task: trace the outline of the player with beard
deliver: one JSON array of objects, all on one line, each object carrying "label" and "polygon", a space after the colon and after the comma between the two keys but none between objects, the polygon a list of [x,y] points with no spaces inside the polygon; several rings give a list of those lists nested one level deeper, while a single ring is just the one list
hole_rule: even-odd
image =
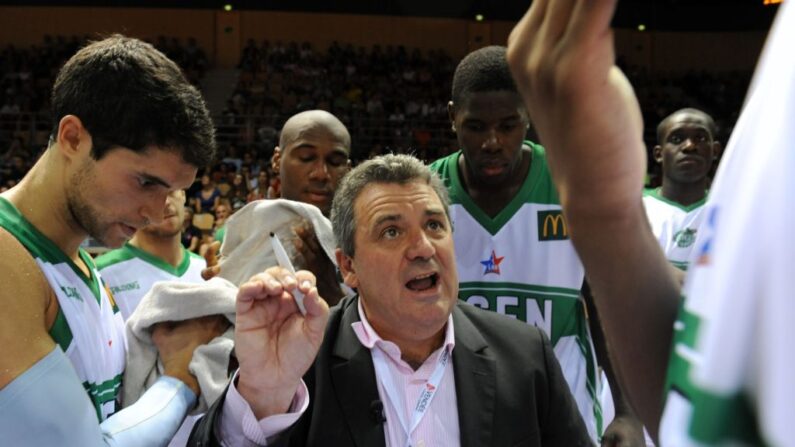
[{"label": "player with beard", "polygon": [[149,44],[118,35],[87,45],[66,62],[56,77],[51,96],[53,125],[48,148],[19,184],[0,195],[0,346],[0,431],[5,445],[70,445],[93,446],[165,445],[175,432],[199,394],[198,382],[187,370],[194,348],[226,330],[217,317],[155,327],[152,338],[158,349],[165,374],[133,405],[119,411],[118,400],[127,353],[123,319],[92,260],[79,246],[89,235],[108,247],[119,247],[145,225],[162,222],[167,195],[191,185],[198,167],[209,164],[215,153],[213,125],[201,95],[184,77],[179,67]]},{"label": "player with beard", "polygon": [[203,282],[201,271],[207,266],[204,258],[187,250],[181,243],[181,232],[185,211],[185,192],[180,189],[169,194],[166,203],[163,223],[149,225],[136,232],[132,239],[120,248],[108,252],[96,259],[96,264],[106,284],[110,289],[125,321],[129,318],[143,297],[157,281]]}]

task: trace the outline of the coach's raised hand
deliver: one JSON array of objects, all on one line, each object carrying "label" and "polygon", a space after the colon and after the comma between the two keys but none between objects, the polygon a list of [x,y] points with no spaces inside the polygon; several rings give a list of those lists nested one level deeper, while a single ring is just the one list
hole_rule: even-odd
[{"label": "coach's raised hand", "polygon": [[[313,273],[298,270],[295,275],[280,267],[273,267],[253,277],[241,286],[238,293],[236,306],[235,349],[240,365],[237,388],[241,395],[249,404],[258,419],[287,412],[302,378],[314,360],[322,340],[329,312],[328,305],[318,294]],[[290,292],[298,288],[305,296],[306,315],[302,315],[294,301]]]}]

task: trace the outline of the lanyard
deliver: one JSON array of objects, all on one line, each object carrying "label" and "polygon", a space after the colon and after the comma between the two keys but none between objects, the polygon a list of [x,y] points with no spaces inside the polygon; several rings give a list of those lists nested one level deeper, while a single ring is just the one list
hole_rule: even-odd
[{"label": "lanyard", "polygon": [[411,447],[411,435],[429,408],[444,374],[450,354],[446,346],[438,357],[436,368],[426,383],[422,390],[412,413],[411,425],[407,426],[404,417],[403,393],[398,391],[394,376],[389,369],[385,355],[380,348],[374,347],[371,352],[377,374],[381,378],[384,389],[393,407],[396,411],[400,424],[407,436],[406,447]]}]

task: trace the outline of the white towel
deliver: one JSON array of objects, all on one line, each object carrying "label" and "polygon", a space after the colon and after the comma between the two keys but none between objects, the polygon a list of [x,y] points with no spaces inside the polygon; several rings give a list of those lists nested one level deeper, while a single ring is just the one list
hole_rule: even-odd
[{"label": "white towel", "polygon": [[219,263],[221,267],[219,276],[230,281],[238,286],[247,281],[254,275],[278,264],[273,253],[269,234],[272,232],[277,235],[295,264],[297,250],[292,242],[296,237],[291,228],[305,221],[311,223],[317,238],[329,259],[335,264],[335,243],[330,221],[314,205],[284,199],[260,200],[249,203],[238,211],[228,220]]},{"label": "white towel", "polygon": [[[122,405],[125,407],[135,402],[157,379],[162,373],[158,368],[158,359],[157,350],[152,341],[151,329],[154,324],[167,321],[181,321],[211,315],[224,315],[234,325],[237,288],[231,283],[221,278],[214,278],[204,283],[189,283],[174,281],[164,281],[155,283],[152,288],[143,298],[126,323],[128,348],[127,355],[127,364],[124,375]],[[234,327],[232,326],[221,336],[215,338],[208,344],[200,346],[195,350],[189,366],[190,372],[196,376],[201,392],[198,405],[190,414],[202,414],[223,392],[228,381],[227,373],[230,355],[234,346]]]}]

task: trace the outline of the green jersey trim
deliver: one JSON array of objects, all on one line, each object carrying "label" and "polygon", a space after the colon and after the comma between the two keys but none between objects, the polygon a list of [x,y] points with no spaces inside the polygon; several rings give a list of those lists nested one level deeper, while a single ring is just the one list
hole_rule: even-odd
[{"label": "green jersey trim", "polygon": [[707,392],[701,391],[690,397],[694,410],[688,433],[694,440],[711,445],[722,445],[740,442],[744,444],[761,446],[768,445],[759,436],[760,431],[756,423],[757,417],[746,396],[742,394],[738,394],[726,396],[718,396]]},{"label": "green jersey trim", "polygon": [[49,331],[51,337],[61,348],[65,353],[73,341],[73,335],[63,312],[59,305],[59,308],[54,322]]},{"label": "green jersey trim", "polygon": [[671,260],[668,261],[675,267],[681,270],[686,271],[688,270],[689,263],[687,262],[683,262]]},{"label": "green jersey trim", "polygon": [[[517,211],[526,203],[549,204],[559,204],[556,192],[549,187],[548,172],[544,148],[530,141],[524,143],[531,148],[531,162],[530,169],[520,189],[512,200],[493,219],[480,209],[467,192],[462,181],[458,168],[459,158],[463,155],[460,150],[442,159],[438,160],[431,165],[431,169],[446,177],[445,182],[450,192],[451,203],[461,204],[473,217],[477,222],[493,236],[497,234],[504,225],[508,223]],[[447,173],[440,172],[444,169],[444,164],[446,164]]]},{"label": "green jersey trim", "polygon": [[184,247],[180,247],[182,251],[182,261],[175,267],[168,263],[164,260],[133,245],[128,242],[123,247],[109,252],[97,258],[97,267],[101,270],[118,263],[137,258],[157,268],[177,277],[181,277],[189,268],[192,253],[188,251]]},{"label": "green jersey trim", "polygon": [[689,354],[696,345],[702,321],[698,316],[686,310],[682,299],[677,321],[674,326],[674,339],[666,379],[666,393],[678,393],[692,405],[693,410],[689,428],[689,436],[694,440],[707,445],[721,445],[739,442],[750,445],[766,445],[760,437],[754,413],[746,397],[741,394],[718,396],[699,388],[691,379],[692,369]]},{"label": "green jersey trim", "polygon": [[223,226],[217,229],[214,236],[214,240],[216,241],[223,242],[223,240],[225,236],[226,228],[224,224]]},{"label": "green jersey trim", "polygon": [[704,205],[706,202],[708,194],[708,191],[705,191],[704,197],[700,200],[689,205],[683,205],[667,198],[662,195],[660,186],[659,188],[647,189],[643,191],[643,195],[654,198],[669,205],[673,206],[682,210],[688,212],[692,211]]},{"label": "green jersey trim", "polygon": [[91,257],[83,249],[78,249],[78,255],[90,270],[88,277],[59,247],[30,223],[11,202],[0,196],[0,225],[16,237],[34,257],[39,258],[52,264],[66,263],[87,286],[91,291],[98,303],[101,304],[99,282],[94,273],[95,266]]},{"label": "green jersey trim", "polygon": [[102,405],[108,402],[114,401],[119,394],[119,390],[122,382],[122,373],[113,378],[98,384],[87,382],[83,382],[83,386],[90,398],[95,409],[99,421],[102,422]]},{"label": "green jersey trim", "polygon": [[[460,290],[482,290],[486,289],[491,290],[499,290],[525,292],[533,292],[545,295],[558,295],[570,298],[579,298],[580,289],[576,289],[560,287],[553,287],[511,282],[499,282],[476,281],[472,282],[462,282],[458,285]],[[495,285],[500,286],[495,288]]]}]

